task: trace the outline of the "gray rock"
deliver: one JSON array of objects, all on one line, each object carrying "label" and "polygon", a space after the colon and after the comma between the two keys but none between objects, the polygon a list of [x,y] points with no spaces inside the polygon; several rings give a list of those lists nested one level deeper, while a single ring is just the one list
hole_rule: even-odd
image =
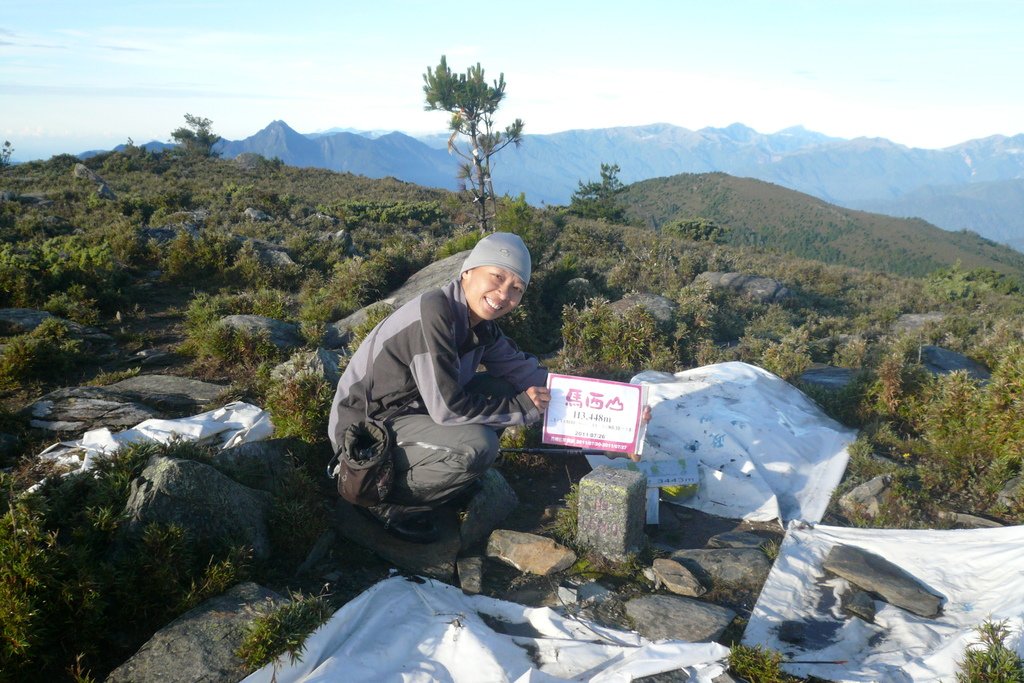
[{"label": "gray rock", "polygon": [[623,561],[642,550],[646,540],[644,529],[646,518],[646,496],[647,480],[645,475],[638,471],[600,466],[583,477],[578,484],[577,543],[581,546],[588,547],[605,557],[617,561]]},{"label": "gray rock", "polygon": [[99,184],[105,181],[97,174],[82,163],[76,163],[72,170],[72,173],[75,178],[84,179]]},{"label": "gray rock", "polygon": [[489,536],[506,517],[515,509],[519,502],[515,493],[502,474],[492,467],[479,479],[481,490],[469,501],[460,529],[461,544],[463,548],[470,548]]},{"label": "gray rock", "polygon": [[6,458],[15,455],[20,447],[20,440],[16,435],[5,433],[0,433],[0,458]]},{"label": "gray rock", "polygon": [[736,616],[735,612],[727,608],[707,603],[691,598],[672,595],[646,595],[626,601],[625,607],[627,616],[634,622],[637,631],[646,638],[653,640],[674,639],[692,642],[708,642],[718,639]]},{"label": "gray rock", "polygon": [[695,282],[706,282],[714,288],[731,290],[763,303],[770,303],[783,300],[791,296],[791,292],[778,281],[771,278],[753,275],[746,275],[736,272],[716,272],[708,271],[700,274],[695,278]]},{"label": "gray rock", "polygon": [[259,209],[252,207],[245,208],[244,215],[250,220],[256,222],[263,222],[271,220],[270,215]]},{"label": "gray rock", "polygon": [[261,264],[273,268],[284,269],[297,267],[297,265],[284,247],[268,241],[252,238],[243,238],[245,246],[253,250],[254,254]]},{"label": "gray rock", "polygon": [[689,570],[679,563],[673,560],[665,558],[656,558],[653,563],[653,571],[658,581],[674,594],[692,597],[698,597],[708,591]]},{"label": "gray rock", "polygon": [[158,367],[172,365],[181,357],[176,353],[159,349],[145,349],[134,354],[143,367]]},{"label": "gray rock", "polygon": [[290,457],[290,451],[303,447],[300,441],[294,438],[278,438],[244,443],[234,447],[217,451],[211,458],[211,464],[232,479],[251,488],[272,493],[279,487],[282,480],[294,469]]},{"label": "gray rock", "polygon": [[946,319],[946,314],[941,312],[929,312],[920,314],[910,313],[900,315],[891,327],[891,331],[896,334],[917,332],[923,330],[929,325],[941,324]]},{"label": "gray rock", "polygon": [[337,545],[337,537],[336,532],[332,529],[326,529],[318,538],[304,560],[296,570],[296,576],[302,576],[310,574],[314,568],[322,562],[327,557],[330,550]]},{"label": "gray rock", "polygon": [[659,322],[670,323],[674,318],[679,304],[663,296],[645,292],[627,294],[621,299],[608,305],[611,309],[620,315],[633,306],[640,306]]},{"label": "gray rock", "polygon": [[926,370],[936,375],[943,375],[958,371],[965,371],[972,377],[979,380],[987,380],[991,377],[989,371],[982,365],[959,353],[933,345],[925,345],[920,348],[920,361]]},{"label": "gray rock", "polygon": [[577,560],[574,552],[550,539],[529,533],[500,529],[493,532],[488,540],[486,553],[488,557],[494,557],[524,572],[545,576],[565,570]]},{"label": "gray rock", "polygon": [[201,543],[216,545],[224,543],[241,543],[252,548],[255,560],[267,560],[271,554],[266,518],[272,498],[267,492],[252,489],[236,482],[209,465],[196,461],[153,456],[137,479],[133,481],[125,510],[127,521],[124,531],[129,535],[138,535],[150,523],[177,524]]},{"label": "gray rock", "polygon": [[324,378],[332,386],[336,386],[340,378],[340,365],[342,356],[339,352],[321,348],[314,351],[301,351],[296,353],[287,361],[276,366],[271,372],[271,378],[277,381],[284,382],[295,378],[302,374],[314,374]]},{"label": "gray rock", "polygon": [[218,400],[229,387],[173,375],[148,374],[134,376],[102,388],[109,392],[132,399],[163,412],[172,413],[190,414],[197,410],[205,408]]},{"label": "gray rock", "polygon": [[32,427],[49,431],[78,433],[104,427],[116,431],[133,426],[149,418],[162,417],[160,412],[141,403],[98,387],[77,387],[56,390],[45,395],[22,410],[22,414],[27,416]]},{"label": "gray rock", "polygon": [[838,504],[841,511],[846,515],[852,517],[860,515],[864,515],[871,519],[875,518],[887,503],[890,493],[892,479],[891,475],[879,475],[868,481],[859,485],[839,498]]},{"label": "gray rock", "polygon": [[1008,480],[997,495],[997,500],[999,504],[1007,507],[1013,507],[1024,493],[1024,476],[1018,476]]},{"label": "gray rock", "polygon": [[23,334],[33,331],[46,320],[55,319],[65,325],[74,337],[95,343],[108,343],[113,341],[112,337],[94,328],[55,316],[45,311],[22,308],[1,308],[0,313],[0,336]]},{"label": "gray rock", "polygon": [[930,618],[937,616],[941,610],[941,605],[944,598],[899,567],[880,556],[852,546],[837,544],[831,549],[823,564],[824,569],[845,579],[865,591],[879,595],[889,603],[923,617]]},{"label": "gray rock", "polygon": [[103,199],[108,200],[116,200],[116,195],[105,182],[98,185],[97,190],[97,196]]},{"label": "gray rock", "polygon": [[707,548],[742,548],[760,550],[771,540],[754,533],[742,531],[729,531],[711,537],[706,544]]},{"label": "gray rock", "polygon": [[859,590],[849,590],[842,594],[840,600],[840,609],[844,612],[851,615],[856,616],[872,624],[876,611],[873,598],[866,592]]},{"label": "gray rock", "polygon": [[482,589],[483,567],[483,558],[478,556],[473,556],[469,557],[461,557],[457,559],[457,568],[459,584],[462,590],[468,594],[479,594]]},{"label": "gray rock", "polygon": [[289,600],[250,581],[235,586],[222,595],[207,601],[179,617],[159,631],[134,655],[108,675],[107,683],[154,683],[166,681],[190,681],[196,683],[235,683],[248,673],[248,667],[234,654],[243,641],[246,628],[251,623],[259,608],[271,608],[285,605]]},{"label": "gray rock", "polygon": [[967,529],[990,528],[998,528],[1006,526],[996,521],[974,515],[952,511],[940,510],[936,512],[938,518],[951,523],[954,528]]},{"label": "gray rock", "polygon": [[371,551],[379,557],[410,573],[420,574],[451,583],[454,579],[456,568],[456,558],[461,548],[461,542],[458,525],[454,515],[438,514],[439,539],[436,543],[424,544],[410,543],[399,539],[388,533],[381,524],[372,521],[355,511],[354,507],[338,498],[329,519],[333,527],[344,540],[337,549],[337,553],[347,553],[351,541]]},{"label": "gray rock", "polygon": [[415,273],[398,289],[391,293],[388,297],[363,308],[343,319],[327,325],[322,343],[325,347],[333,349],[343,348],[351,338],[351,331],[366,320],[368,309],[380,303],[388,304],[394,308],[398,308],[424,291],[442,286],[459,276],[462,264],[470,252],[464,251],[435,262]]},{"label": "gray rock", "polygon": [[230,315],[220,319],[221,324],[246,334],[257,336],[265,335],[268,340],[276,347],[284,351],[290,351],[303,345],[304,341],[296,325],[273,319],[268,317],[255,315]]},{"label": "gray rock", "polygon": [[767,578],[771,568],[771,562],[762,550],[746,548],[725,548],[721,549],[686,549],[673,552],[670,557],[688,569],[704,584],[714,587],[725,586],[759,592]]},{"label": "gray rock", "polygon": [[830,366],[811,367],[800,375],[798,379],[806,384],[832,390],[839,390],[850,384],[858,372],[852,369]]}]

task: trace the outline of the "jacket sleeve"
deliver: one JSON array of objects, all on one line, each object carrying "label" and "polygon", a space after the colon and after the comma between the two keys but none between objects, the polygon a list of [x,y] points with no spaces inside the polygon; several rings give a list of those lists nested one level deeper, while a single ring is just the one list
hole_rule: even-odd
[{"label": "jacket sleeve", "polygon": [[486,366],[488,373],[506,380],[514,386],[517,392],[521,392],[532,386],[545,386],[547,380],[548,370],[542,366],[537,358],[520,350],[513,340],[507,337],[498,328],[496,340],[485,349],[482,362]]},{"label": "jacket sleeve", "polygon": [[425,352],[413,356],[410,369],[428,413],[435,422],[442,425],[465,424],[483,424],[496,427],[524,424],[539,418],[540,413],[529,397],[522,392],[511,398],[492,397],[466,392],[459,382],[459,354],[456,346],[453,313],[443,297],[425,297],[421,299],[420,316]]}]

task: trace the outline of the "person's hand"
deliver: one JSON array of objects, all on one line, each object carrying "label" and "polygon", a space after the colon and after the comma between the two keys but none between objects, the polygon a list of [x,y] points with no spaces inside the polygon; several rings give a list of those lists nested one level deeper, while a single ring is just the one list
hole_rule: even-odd
[{"label": "person's hand", "polygon": [[551,397],[550,391],[547,387],[536,386],[534,387],[529,387],[526,391],[527,396],[529,397],[541,412],[545,411],[550,403]]},{"label": "person's hand", "polygon": [[[645,405],[642,412],[641,418],[643,423],[649,423],[651,418],[651,411],[650,406]],[[631,461],[635,463],[641,461],[641,455],[637,453],[631,453],[626,455]]]}]

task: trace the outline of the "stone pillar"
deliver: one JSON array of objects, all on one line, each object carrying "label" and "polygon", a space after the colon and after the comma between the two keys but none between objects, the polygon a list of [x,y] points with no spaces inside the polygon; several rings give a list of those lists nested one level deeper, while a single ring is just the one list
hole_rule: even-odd
[{"label": "stone pillar", "polygon": [[638,471],[600,466],[581,479],[578,489],[578,523],[577,542],[596,551],[606,558],[616,561],[622,561],[641,550],[645,542],[644,529],[646,514],[647,477]]}]

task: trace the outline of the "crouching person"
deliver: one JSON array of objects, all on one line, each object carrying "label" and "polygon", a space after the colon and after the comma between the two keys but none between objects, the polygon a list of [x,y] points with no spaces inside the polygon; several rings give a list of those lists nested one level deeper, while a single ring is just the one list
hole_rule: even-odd
[{"label": "crouching person", "polygon": [[471,488],[498,456],[500,429],[538,420],[550,401],[546,369],[532,356],[521,352],[494,322],[520,304],[531,275],[531,257],[523,241],[512,233],[495,233],[481,240],[464,262],[459,277],[441,288],[426,291],[398,309],[369,332],[350,361],[338,385],[329,419],[329,436],[336,453],[349,426],[367,418],[387,424],[394,438],[393,457],[394,477],[390,490],[382,503],[356,508],[384,526],[391,534],[408,541],[424,543],[436,541],[439,535],[434,510]]}]

